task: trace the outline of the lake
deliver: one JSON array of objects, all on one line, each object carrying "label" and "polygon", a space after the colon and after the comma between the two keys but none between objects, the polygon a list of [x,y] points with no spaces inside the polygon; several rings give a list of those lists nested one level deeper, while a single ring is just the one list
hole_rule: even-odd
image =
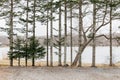
[{"label": "lake", "polygon": [[[96,63],[108,64],[109,62],[109,46],[100,46],[96,47]],[[82,55],[82,62],[85,63],[92,63],[92,47],[87,47],[84,51]],[[113,62],[115,63],[120,61],[120,47],[113,47]],[[3,59],[7,57],[7,53],[9,49],[9,47],[0,47],[0,59]],[[57,55],[54,53],[59,51],[58,50],[54,48],[53,49],[53,53],[54,51],[53,57],[53,61],[58,61],[58,55]],[[67,61],[70,62],[70,47],[67,47]],[[73,47],[73,57],[74,59],[76,55],[76,51],[78,50],[78,47]],[[63,55],[64,51],[64,49],[62,46],[62,60],[63,62],[64,53]],[[42,58],[41,61],[46,61],[46,56],[43,60]]]}]

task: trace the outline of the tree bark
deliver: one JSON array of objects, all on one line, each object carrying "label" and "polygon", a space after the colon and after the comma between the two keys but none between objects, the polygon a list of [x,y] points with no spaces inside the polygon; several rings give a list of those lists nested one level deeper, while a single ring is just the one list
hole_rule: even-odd
[{"label": "tree bark", "polygon": [[13,54],[12,55],[13,51],[13,0],[11,0],[11,6],[10,19],[10,56],[11,54],[10,62],[10,66],[13,66],[13,56],[12,58]]},{"label": "tree bark", "polygon": [[18,66],[21,66],[20,61],[20,55],[18,58]]},{"label": "tree bark", "polygon": [[67,5],[66,0],[64,0],[64,7],[65,5],[64,10],[65,8],[64,15],[64,22],[65,20],[64,27],[65,25],[64,30],[65,30],[64,33],[64,65],[66,65],[66,61],[67,57],[66,54],[67,56],[67,7],[66,3]]},{"label": "tree bark", "polygon": [[[62,54],[61,53],[61,1],[60,3],[59,10],[59,44],[58,42],[59,46],[59,57],[58,55],[59,61],[58,66],[62,66],[61,59]],[[59,0],[60,2],[61,0]]]},{"label": "tree bark", "polygon": [[48,34],[48,29],[49,25],[48,18],[49,11],[47,9],[47,34],[46,32],[47,36],[47,59],[46,57],[47,64],[45,65],[49,66],[49,43],[48,38],[49,40],[48,36],[49,32]]},{"label": "tree bark", "polygon": [[112,60],[112,5],[111,7],[112,3],[112,0],[110,0],[111,5],[110,6],[110,34],[109,32],[110,38],[110,64],[108,65],[112,66],[113,65]]},{"label": "tree bark", "polygon": [[95,37],[96,31],[95,33],[96,27],[96,3],[93,3],[93,39],[92,52],[93,50],[92,55],[92,67],[95,67],[95,63],[96,53],[96,42]]},{"label": "tree bark", "polygon": [[70,59],[71,63],[72,66],[73,56],[73,42],[72,39],[73,41],[72,36],[73,38],[72,25],[73,21],[72,16],[73,14],[72,9],[73,11],[72,6],[73,6],[71,2],[70,4],[70,47],[71,47],[70,52],[71,60]]},{"label": "tree bark", "polygon": [[51,18],[50,23],[51,30],[50,31],[51,35],[50,33],[51,40],[50,45],[50,65],[52,68],[53,64],[53,8],[52,10],[53,6],[52,8],[53,2],[53,0],[51,0],[51,10],[50,14]]},{"label": "tree bark", "polygon": [[81,56],[82,58],[81,54],[82,56],[82,29],[83,25],[82,16],[82,0],[79,0],[79,31],[78,35],[79,33],[79,38],[78,42],[79,46],[78,50],[79,56],[79,62],[78,67],[81,67],[82,65]]},{"label": "tree bark", "polygon": [[[34,0],[34,4],[33,17],[34,17],[33,20],[33,45],[35,45],[35,31],[36,23],[35,25],[36,19],[35,21],[36,9],[36,0]],[[33,55],[32,60],[32,66],[35,66],[35,52],[34,54],[35,50],[35,47],[33,47],[33,51],[34,50],[32,57]]]},{"label": "tree bark", "polygon": [[26,48],[25,61],[25,65],[27,68],[27,62],[28,56],[27,52],[28,53],[27,49],[28,45],[28,12],[29,4],[29,0],[27,0],[27,5],[26,18]]}]

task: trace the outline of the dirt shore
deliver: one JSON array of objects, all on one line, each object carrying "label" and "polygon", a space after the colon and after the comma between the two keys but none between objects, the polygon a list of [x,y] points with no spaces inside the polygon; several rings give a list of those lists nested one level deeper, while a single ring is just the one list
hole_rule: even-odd
[{"label": "dirt shore", "polygon": [[114,68],[116,67],[112,68],[78,68],[62,67],[0,67],[0,80],[120,80],[120,69],[118,68]]}]

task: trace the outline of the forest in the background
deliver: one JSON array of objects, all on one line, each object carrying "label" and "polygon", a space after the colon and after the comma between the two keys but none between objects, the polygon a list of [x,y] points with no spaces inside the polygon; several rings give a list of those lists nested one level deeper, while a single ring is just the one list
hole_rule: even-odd
[{"label": "forest in the background", "polygon": [[[77,66],[81,67],[82,65],[82,60],[81,56],[86,47],[90,44],[91,44],[92,48],[92,67],[96,66],[95,60],[96,56],[96,44],[98,40],[103,40],[97,38],[103,37],[106,39],[109,44],[110,49],[110,53],[109,64],[111,67],[113,64],[112,50],[113,44],[113,39],[119,46],[120,44],[120,37],[119,35],[115,36],[113,36],[113,29],[115,28],[119,29],[120,27],[120,0],[1,0],[0,5],[0,18],[5,20],[6,21],[6,25],[4,27],[0,26],[0,30],[7,33],[8,34],[9,44],[10,49],[8,53],[9,58],[10,62],[10,66],[13,66],[13,63],[14,59],[18,59],[18,63],[20,66],[20,62],[21,58],[26,60],[25,61],[25,66],[29,65],[28,64],[28,59],[32,60],[32,66],[35,66],[35,60],[38,59],[42,58],[46,56],[46,66],[53,66],[54,61],[53,60],[53,48],[56,48],[58,51],[57,56],[58,54],[58,66],[68,66],[67,60],[66,62],[67,57],[68,35],[69,37],[69,44],[71,52],[70,55],[71,56],[70,61],[70,65],[73,66]],[[38,39],[36,36],[36,27],[41,27],[43,24],[46,29],[45,44],[44,46],[40,44]],[[77,54],[73,60],[73,50],[74,44],[73,46],[74,41],[73,40],[77,37],[76,41],[78,48],[76,52]],[[106,34],[101,34],[100,35],[99,30],[104,30],[105,27],[108,27],[109,31],[108,29],[109,34],[105,35]],[[64,60],[62,60],[61,46],[62,47],[64,47]],[[19,35],[20,34],[24,34],[24,38]],[[118,22],[115,25],[114,22]],[[37,24],[40,23],[41,25]]]}]

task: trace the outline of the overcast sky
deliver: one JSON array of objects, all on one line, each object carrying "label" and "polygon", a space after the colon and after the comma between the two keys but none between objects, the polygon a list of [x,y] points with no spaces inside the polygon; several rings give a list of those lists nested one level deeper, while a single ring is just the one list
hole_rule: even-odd
[{"label": "overcast sky", "polygon": [[[36,30],[36,36],[45,36],[46,34],[46,25],[41,25],[40,23],[36,23],[36,27],[37,25]],[[114,21],[113,24],[113,33],[120,33],[120,29],[118,28],[120,25],[120,21]],[[98,33],[103,34],[104,33],[105,34],[109,33],[109,26],[109,25],[102,28],[98,31]],[[5,24],[4,20],[0,20],[1,25],[0,26],[5,26]],[[54,22],[54,26],[57,30],[58,26],[58,23],[56,22]],[[78,22],[77,21],[73,21],[75,22],[73,23],[76,28],[78,24]],[[0,32],[0,36],[3,35],[7,35],[6,32]],[[56,35],[58,34],[58,32],[54,30],[53,29],[53,34]],[[62,32],[63,33],[64,33],[63,29],[64,29],[64,25],[63,25],[62,29],[63,27]],[[69,34],[70,29],[71,28],[68,28],[68,32]],[[75,34],[76,32],[77,34],[77,32],[73,30]],[[69,22],[68,21],[68,25],[69,27]],[[88,22],[87,22],[85,23],[90,23]],[[87,20],[86,19],[86,21],[87,21]],[[49,32],[50,34],[50,31]]]}]

